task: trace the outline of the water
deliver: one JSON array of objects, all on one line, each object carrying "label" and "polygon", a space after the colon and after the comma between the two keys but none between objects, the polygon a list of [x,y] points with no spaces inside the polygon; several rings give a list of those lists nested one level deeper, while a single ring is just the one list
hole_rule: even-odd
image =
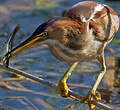
[{"label": "water", "polygon": [[[18,24],[21,26],[21,30],[18,33],[16,37],[14,42],[14,46],[16,45],[28,37],[35,30],[37,26],[53,16],[60,16],[62,12],[66,9],[71,7],[74,4],[79,2],[81,0],[44,0],[43,2],[39,2],[43,0],[40,0],[35,2],[34,0],[22,0],[18,1],[14,0],[0,0],[0,29],[1,27],[0,34],[0,54],[1,60],[5,50],[5,46],[8,39],[8,33],[10,33],[11,32],[14,25]],[[36,109],[41,110],[45,110],[49,109],[54,110],[74,110],[72,109],[79,110],[77,109],[83,110],[87,110],[88,106],[84,104],[77,104],[72,100],[67,98],[63,98],[55,94],[55,90],[44,85],[23,80],[24,81],[15,81],[7,82],[10,86],[15,87],[20,89],[9,90],[11,91],[1,88],[0,89],[0,99],[2,98],[3,99],[7,97],[11,97],[11,100],[1,100],[1,102],[0,106],[10,107],[13,110],[32,110]],[[43,78],[52,82],[58,82],[64,73],[70,65],[70,64],[65,63],[58,60],[52,56],[47,47],[43,46],[37,46],[33,48],[23,52],[11,59],[10,64],[10,65],[14,67],[30,73],[34,75],[38,75]],[[93,61],[92,63],[90,62],[85,62],[81,64],[71,76],[68,81],[69,83],[80,84],[93,85],[96,79],[97,75],[98,74],[91,74],[95,71],[99,70],[99,66]],[[111,44],[106,48],[111,48],[115,49],[115,53],[111,53],[107,51],[105,51],[105,55],[108,56],[116,56],[118,55],[120,50],[120,46],[115,44]],[[111,94],[108,96],[111,97],[111,98],[109,103],[114,104],[120,103],[120,96],[117,91],[117,93]],[[101,2],[104,3],[108,4],[116,10],[119,14],[120,15],[119,1],[113,2],[107,2],[102,0]],[[88,89],[76,87],[72,89],[82,95],[85,95],[88,91]],[[11,78],[11,75],[6,72],[1,70],[0,74],[1,72],[0,78]],[[106,88],[106,84],[105,86],[102,82],[99,87]],[[12,100],[12,97],[18,97],[17,99],[13,98]],[[120,34],[117,34],[118,37]],[[48,4],[49,1],[49,6]]]}]

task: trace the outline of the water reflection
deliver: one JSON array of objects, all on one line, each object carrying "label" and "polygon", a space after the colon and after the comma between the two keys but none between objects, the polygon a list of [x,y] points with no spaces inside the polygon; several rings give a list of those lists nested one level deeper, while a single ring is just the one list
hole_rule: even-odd
[{"label": "water reflection", "polygon": [[[20,1],[12,0],[0,0],[0,55],[1,59],[2,57],[5,49],[6,41],[7,43],[9,33],[12,31],[12,27],[17,24],[20,24],[21,28],[21,30],[17,35],[14,42],[14,45],[16,45],[31,35],[31,33],[35,30],[37,26],[43,22],[51,17],[56,16],[60,16],[62,12],[74,4],[82,0],[39,0],[35,3],[35,1],[31,0],[18,0]],[[29,81],[22,81],[18,82],[14,81],[12,82],[8,82],[9,85],[22,89],[24,91],[18,90],[8,91],[8,90],[1,88],[0,89],[1,92],[0,97],[1,98],[9,97],[14,96],[21,96],[24,98],[22,99],[16,99],[6,100],[2,101],[0,106],[4,105],[6,106],[15,107],[12,109],[21,109],[25,110],[30,109],[36,109],[40,110],[53,109],[51,110],[58,109],[74,109],[87,110],[87,106],[83,104],[79,104],[75,105],[75,104],[76,103],[69,99],[65,99],[55,95],[55,91],[52,89],[43,85],[38,84],[36,83],[32,83]],[[33,48],[21,53],[15,57],[11,59],[11,65],[15,67],[16,68],[23,70],[35,75],[39,75],[45,79],[55,82],[59,82],[58,81],[69,66],[69,64],[65,63],[62,62],[53,57],[49,51],[46,46],[37,46]],[[70,83],[74,83],[78,84],[83,83],[87,85],[92,85],[96,79],[97,75],[98,74],[91,74],[99,70],[99,65],[96,65],[96,60],[91,63],[85,62],[81,64],[80,65],[74,73],[73,73],[68,82]],[[120,102],[120,95],[117,93],[109,93],[111,94],[105,93],[107,94],[107,96],[103,94],[106,99],[107,104],[108,103],[114,103],[115,105],[115,101],[116,99],[116,103]],[[108,56],[115,56],[120,52],[120,48],[119,45],[116,45],[112,44],[107,47],[111,48],[116,49],[116,53],[111,53],[107,51],[104,53]],[[104,4],[104,2],[108,4],[112,7],[118,12],[120,11],[119,6],[120,2],[110,2],[102,1]],[[87,93],[89,89],[79,88],[77,87],[72,89],[76,91],[83,95]],[[2,72],[1,77],[11,77],[6,72]],[[102,83],[101,84],[101,88],[102,87],[106,86]],[[31,91],[27,92],[25,91],[26,89]],[[41,2],[43,3],[41,7]],[[49,5],[48,6],[48,1],[49,1]],[[44,3],[45,7],[43,5]],[[100,1],[102,0],[97,0]]]}]

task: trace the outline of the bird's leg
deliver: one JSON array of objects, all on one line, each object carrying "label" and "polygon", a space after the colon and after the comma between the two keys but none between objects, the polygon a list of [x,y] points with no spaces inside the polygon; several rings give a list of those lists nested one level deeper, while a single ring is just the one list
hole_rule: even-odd
[{"label": "bird's leg", "polygon": [[97,57],[98,60],[101,65],[101,69],[98,77],[95,83],[94,84],[93,88],[90,90],[87,96],[83,97],[82,102],[87,103],[88,103],[88,104],[90,108],[90,110],[93,110],[95,107],[96,106],[90,103],[94,100],[94,99],[98,101],[101,100],[101,96],[100,93],[96,93],[96,90],[99,85],[99,84],[101,81],[106,71],[106,67],[104,57],[104,53],[101,54],[101,55]]},{"label": "bird's leg", "polygon": [[57,87],[56,92],[59,94],[61,94],[61,96],[66,97],[68,96],[69,89],[66,83],[67,80],[75,68],[79,63],[80,62],[75,62],[65,73],[59,82]]},{"label": "bird's leg", "polygon": [[99,62],[101,65],[101,69],[98,77],[95,83],[94,84],[94,85],[91,91],[92,94],[95,95],[97,87],[99,86],[99,84],[101,81],[103,77],[106,72],[106,67],[104,58],[104,54],[103,54],[97,58]]}]

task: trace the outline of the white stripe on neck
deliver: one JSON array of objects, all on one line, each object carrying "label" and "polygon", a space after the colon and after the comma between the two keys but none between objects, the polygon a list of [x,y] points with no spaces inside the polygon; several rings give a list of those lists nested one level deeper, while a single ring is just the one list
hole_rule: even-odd
[{"label": "white stripe on neck", "polygon": [[104,8],[104,5],[100,4],[98,4],[94,9],[94,10],[89,18],[90,19],[87,19],[83,16],[81,16],[81,20],[84,22],[86,22],[94,18],[95,14],[100,11]]}]

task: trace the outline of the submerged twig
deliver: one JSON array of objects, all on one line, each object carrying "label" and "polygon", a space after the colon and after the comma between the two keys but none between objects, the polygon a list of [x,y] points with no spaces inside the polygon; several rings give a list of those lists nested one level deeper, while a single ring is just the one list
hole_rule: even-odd
[{"label": "submerged twig", "polygon": [[17,81],[21,81],[27,79],[25,78],[0,78],[0,82],[4,82]]},{"label": "submerged twig", "polygon": [[12,97],[0,98],[0,101],[8,100],[19,99],[23,99],[23,96],[10,96]]},{"label": "submerged twig", "polygon": [[[0,68],[4,68],[6,71],[18,74],[33,80],[45,85],[50,86],[48,87],[56,88],[57,85],[51,82],[45,80],[41,78],[37,77],[33,75],[20,70],[16,69],[12,67],[8,66],[8,68],[7,68],[2,64],[0,62]],[[109,106],[100,102],[96,101],[91,102],[98,107],[99,107],[106,110],[119,110],[117,108],[113,108],[113,107],[109,105]],[[81,101],[82,96],[77,93],[73,92],[74,91],[69,91],[69,96],[74,96],[77,100]]]},{"label": "submerged twig", "polygon": [[9,90],[11,90],[11,87],[7,84],[3,82],[0,82],[0,87],[5,88]]}]

